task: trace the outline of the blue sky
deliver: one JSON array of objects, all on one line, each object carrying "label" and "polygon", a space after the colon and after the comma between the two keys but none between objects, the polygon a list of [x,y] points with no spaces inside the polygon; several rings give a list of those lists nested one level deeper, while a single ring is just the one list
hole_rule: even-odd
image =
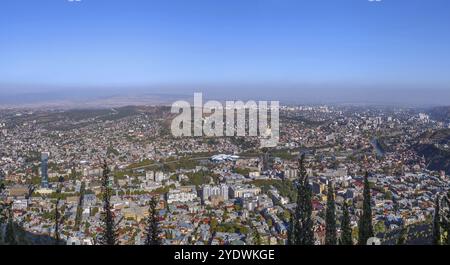
[{"label": "blue sky", "polygon": [[0,90],[7,90],[9,86],[115,86],[140,86],[166,84],[177,86],[209,86],[264,84],[295,87],[297,83],[308,87],[365,88],[381,87],[385,89],[450,91],[450,0],[384,0],[378,3],[365,0],[83,0],[77,4],[64,0],[1,0],[0,5]]}]

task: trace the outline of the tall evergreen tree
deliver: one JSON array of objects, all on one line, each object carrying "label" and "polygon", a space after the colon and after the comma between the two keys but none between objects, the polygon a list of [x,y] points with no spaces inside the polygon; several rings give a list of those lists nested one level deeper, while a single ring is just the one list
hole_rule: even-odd
[{"label": "tall evergreen tree", "polygon": [[60,198],[57,198],[55,205],[55,214],[54,218],[55,220],[55,244],[58,245],[60,244],[60,236],[59,229],[60,219],[60,215],[58,207],[60,200]]},{"label": "tall evergreen tree", "polygon": [[442,224],[442,228],[446,233],[446,237],[444,242],[446,245],[450,245],[450,192],[449,190],[445,196],[443,196],[443,201],[446,205],[446,211],[445,211],[441,214]]},{"label": "tall evergreen tree", "polygon": [[110,201],[111,197],[111,193],[112,193],[109,181],[110,181],[110,171],[107,164],[106,159],[102,166],[103,170],[102,177],[102,193],[103,205],[102,222],[102,226],[103,230],[100,238],[99,243],[103,245],[117,245],[117,235],[116,226],[114,218]]},{"label": "tall evergreen tree", "polygon": [[260,234],[257,228],[252,224],[251,223],[251,228],[253,233],[253,237],[252,240],[254,245],[262,245],[262,239]]},{"label": "tall evergreen tree", "polygon": [[9,204],[6,210],[8,214],[8,219],[6,227],[5,236],[5,240],[4,240],[7,245],[17,245],[18,243],[17,238],[16,227],[13,218],[12,206],[13,205]]},{"label": "tall evergreen tree", "polygon": [[158,202],[155,196],[154,195],[150,201],[149,210],[149,215],[147,221],[147,225],[146,236],[145,245],[159,245],[161,244],[159,236],[160,232],[159,225],[159,215],[157,210],[157,206]]},{"label": "tall evergreen tree", "polygon": [[77,208],[76,213],[76,215],[73,229],[76,231],[79,231],[80,229],[82,218],[83,208],[84,204],[85,188],[85,184],[84,180],[81,184],[80,190],[80,194]]},{"label": "tall evergreen tree", "polygon": [[301,154],[299,161],[299,168],[298,173],[299,177],[298,181],[298,185],[297,204],[295,213],[294,228],[295,237],[294,241],[296,245],[314,245],[314,236],[312,214],[312,193],[311,188],[309,184],[307,173],[304,164],[304,154]]},{"label": "tall evergreen tree", "polygon": [[294,245],[295,243],[295,219],[293,214],[290,215],[288,230],[287,239],[287,245]]},{"label": "tall evergreen tree", "polygon": [[340,244],[343,245],[351,245],[353,244],[352,235],[352,231],[350,223],[350,218],[348,206],[347,202],[344,202],[343,209],[343,214],[341,222],[341,231]]},{"label": "tall evergreen tree", "polygon": [[4,194],[5,186],[3,182],[4,177],[4,173],[0,168],[0,243],[11,245],[15,245],[19,244],[18,240],[17,229],[16,225],[14,221],[14,217],[12,209],[12,202],[8,202],[7,199],[6,194]]},{"label": "tall evergreen tree", "polygon": [[[0,179],[0,243],[4,243],[5,239],[4,241],[6,227],[8,223],[8,217],[7,204],[3,193],[5,189],[4,182],[3,184],[2,179]],[[0,170],[0,175],[2,172],[0,168]]]},{"label": "tall evergreen tree", "polygon": [[369,238],[374,236],[372,220],[371,199],[370,188],[368,178],[368,172],[366,172],[364,178],[363,202],[363,211],[358,224],[359,230],[358,244],[361,245],[366,245]]},{"label": "tall evergreen tree", "polygon": [[433,223],[433,244],[436,245],[440,245],[441,243],[441,238],[440,215],[440,205],[439,194],[436,198],[435,205]]},{"label": "tall evergreen tree", "polygon": [[0,227],[5,223],[6,219],[6,203],[4,199],[3,192],[5,188],[4,184],[0,179]]},{"label": "tall evergreen tree", "polygon": [[335,205],[334,190],[331,180],[328,181],[327,198],[326,221],[325,219],[326,225],[325,244],[328,245],[336,245],[337,243],[336,226]]},{"label": "tall evergreen tree", "polygon": [[406,243],[408,230],[407,227],[403,226],[401,230],[397,241],[397,245],[404,245]]},{"label": "tall evergreen tree", "polygon": [[393,196],[393,200],[392,198],[394,213],[396,214],[398,212],[399,208],[398,202],[395,196]]},{"label": "tall evergreen tree", "polygon": [[55,244],[58,245],[61,243],[60,233],[59,228],[60,228],[60,224],[62,221],[61,215],[58,207],[60,202],[60,196],[62,187],[62,183],[64,180],[64,178],[60,176],[58,186],[56,191],[57,199],[55,203],[55,213],[54,217],[55,223]]}]

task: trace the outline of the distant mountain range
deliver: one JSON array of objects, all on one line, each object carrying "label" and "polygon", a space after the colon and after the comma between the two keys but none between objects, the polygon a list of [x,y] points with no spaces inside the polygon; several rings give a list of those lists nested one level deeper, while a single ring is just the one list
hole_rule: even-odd
[{"label": "distant mountain range", "polygon": [[0,93],[0,109],[9,108],[29,108],[52,109],[67,109],[80,108],[84,109],[103,108],[121,107],[126,106],[150,106],[169,105],[178,100],[187,100],[191,95],[155,93],[117,93],[98,91],[92,92],[83,90],[79,91],[64,92],[60,91],[35,93],[37,92],[21,93],[8,93],[4,92]]}]

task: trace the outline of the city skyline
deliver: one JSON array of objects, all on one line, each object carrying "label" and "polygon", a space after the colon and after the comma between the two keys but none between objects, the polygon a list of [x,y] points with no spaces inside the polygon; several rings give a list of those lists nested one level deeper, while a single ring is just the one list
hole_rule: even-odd
[{"label": "city skyline", "polygon": [[[417,245],[440,246],[422,251],[424,264],[450,241],[450,0],[27,0],[2,0],[0,9],[0,246],[28,245],[91,246],[99,263],[105,264],[107,256],[116,262],[131,263],[142,253],[142,258],[180,264],[267,264],[321,260],[327,256],[336,261],[363,263],[376,256],[389,263],[396,262],[369,245],[380,245],[402,262],[417,258],[396,245]],[[87,255],[72,247],[44,250],[40,247],[26,255],[9,253],[4,257],[22,260],[23,256],[62,263],[74,254],[85,263]],[[100,246],[146,246],[108,249]]]},{"label": "city skyline", "polygon": [[[280,107],[280,138],[276,147],[259,147],[264,139],[260,137],[178,137],[169,132],[174,116],[166,106],[149,106],[88,110],[0,110],[0,210],[14,212],[6,217],[19,225],[17,237],[0,236],[0,244],[135,245],[149,244],[147,231],[154,231],[152,245],[295,245],[379,244],[388,245],[403,244],[412,245],[449,244],[448,208],[450,167],[450,117],[443,109],[426,113],[416,109],[320,106],[298,106]],[[108,211],[112,223],[118,223],[116,233],[106,231]],[[305,217],[310,225],[303,230],[294,223]],[[1,219],[0,228],[8,223]],[[14,233],[9,225],[5,230]],[[109,235],[110,241],[102,240]]]}]

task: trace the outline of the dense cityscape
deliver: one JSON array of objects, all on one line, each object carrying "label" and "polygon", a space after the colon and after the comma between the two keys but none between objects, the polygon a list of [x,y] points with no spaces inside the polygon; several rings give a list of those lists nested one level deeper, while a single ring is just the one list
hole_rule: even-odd
[{"label": "dense cityscape", "polygon": [[449,259],[450,233],[450,0],[193,0],[96,0],[0,0],[0,245],[2,260],[27,263],[158,264],[272,265],[321,263],[436,264]]},{"label": "dense cityscape", "polygon": [[[259,137],[172,137],[170,123],[174,116],[167,106],[135,106],[100,109],[49,110],[39,109],[4,109],[0,111],[0,179],[2,183],[1,244],[52,244],[85,245],[104,244],[105,232],[105,190],[109,191],[108,212],[114,223],[116,243],[122,245],[141,245],[147,243],[150,220],[158,234],[152,239],[163,245],[226,245],[361,244],[361,220],[369,216],[370,243],[379,244],[445,244],[448,240],[448,200],[450,165],[450,121],[445,108],[425,109],[390,107],[316,105],[288,106],[280,107],[280,142],[274,148],[259,148]],[[298,212],[306,209],[303,205],[310,205],[311,241],[305,242],[293,238],[298,232]]]}]

